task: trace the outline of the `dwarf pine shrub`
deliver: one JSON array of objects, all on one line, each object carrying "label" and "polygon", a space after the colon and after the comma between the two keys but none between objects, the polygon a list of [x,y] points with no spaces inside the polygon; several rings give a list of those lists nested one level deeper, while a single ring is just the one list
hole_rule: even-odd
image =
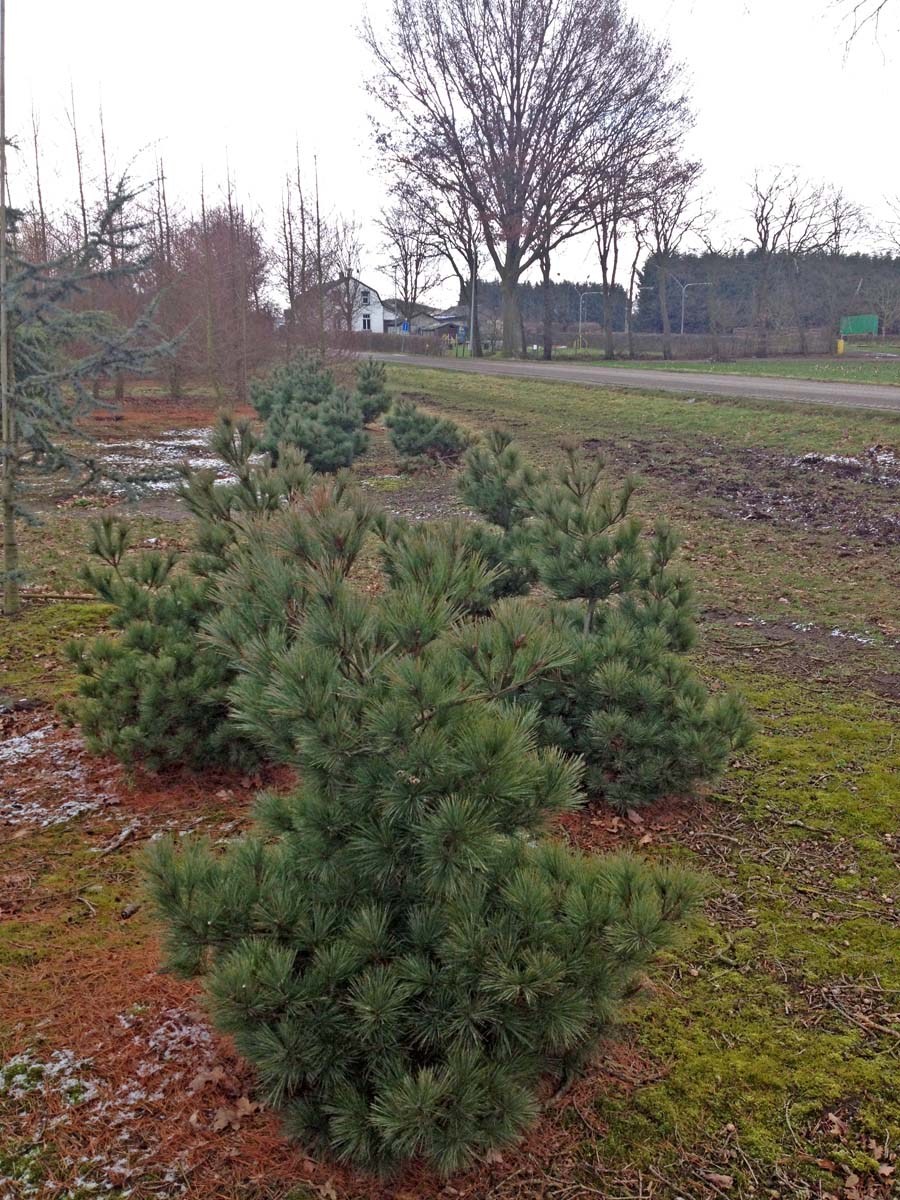
[{"label": "dwarf pine shrub", "polygon": [[358,365],[356,374],[357,379],[355,399],[361,410],[363,422],[368,425],[390,407],[390,398],[387,389],[387,375],[385,363],[370,358]]},{"label": "dwarf pine shrub", "polygon": [[452,463],[457,461],[472,442],[472,436],[451,420],[434,416],[426,412],[407,399],[396,400],[385,420],[391,443],[404,462],[413,465],[420,463]]},{"label": "dwarf pine shrub", "polygon": [[620,810],[647,804],[668,794],[683,794],[719,777],[730,756],[748,742],[752,727],[741,700],[733,693],[711,696],[684,655],[696,638],[695,602],[691,580],[672,563],[678,543],[671,530],[661,522],[649,538],[628,512],[634,485],[630,480],[617,490],[604,483],[602,463],[582,464],[571,447],[557,476],[544,482],[533,498],[529,528],[532,565],[542,585],[560,602],[551,610],[554,627],[567,632],[573,652],[568,665],[520,693],[520,702],[539,705],[544,740],[585,757],[588,787]]},{"label": "dwarf pine shrub", "polygon": [[251,397],[259,415],[266,422],[260,444],[276,464],[281,447],[289,446],[302,453],[315,472],[332,473],[349,466],[367,448],[368,438],[363,428],[362,393],[355,397],[347,390],[336,386],[333,372],[309,356],[301,355],[287,364],[277,367],[263,380],[253,382]]},{"label": "dwarf pine shrub", "polygon": [[530,551],[530,538],[526,523],[531,513],[531,506],[546,477],[527,462],[508,434],[495,428],[467,452],[458,484],[460,497],[486,520],[470,525],[469,543],[491,566],[497,569],[493,591],[495,597],[526,594],[538,579]]},{"label": "dwarf pine shrub", "polygon": [[215,584],[242,540],[247,522],[262,521],[307,492],[313,483],[312,471],[293,450],[285,449],[277,468],[252,462],[259,448],[247,422],[221,418],[214,432],[212,448],[235,473],[233,482],[217,483],[214,470],[186,471],[179,491],[194,519],[194,547],[187,556],[157,549],[127,555],[132,539],[127,523],[107,516],[94,525],[89,549],[98,562],[84,568],[83,581],[113,610],[109,621],[115,633],[67,648],[78,674],[78,693],[67,714],[79,723],[90,748],[154,770],[166,765],[247,765],[258,760],[258,752],[231,721],[227,695],[234,678],[234,666],[205,637],[202,626],[216,609]]},{"label": "dwarf pine shrub", "polygon": [[394,585],[373,599],[326,570],[307,594],[298,636],[283,637],[247,706],[235,696],[241,722],[263,739],[275,721],[303,783],[292,795],[260,800],[257,832],[220,854],[202,842],[155,842],[147,859],[152,896],[166,931],[167,965],[183,975],[202,975],[213,1019],[254,1065],[266,1100],[282,1112],[287,1130],[307,1145],[360,1166],[386,1169],[417,1158],[446,1173],[516,1139],[537,1116],[540,1081],[573,1070],[595,1050],[639,972],[671,939],[696,903],[696,883],[684,873],[622,857],[588,858],[542,836],[547,819],[579,802],[580,765],[552,748],[539,749],[535,713],[503,703],[503,696],[568,663],[570,648],[528,601],[502,600],[487,621],[461,621],[466,595],[484,585],[450,545],[430,551],[431,573],[407,544],[408,554],[392,561]]}]

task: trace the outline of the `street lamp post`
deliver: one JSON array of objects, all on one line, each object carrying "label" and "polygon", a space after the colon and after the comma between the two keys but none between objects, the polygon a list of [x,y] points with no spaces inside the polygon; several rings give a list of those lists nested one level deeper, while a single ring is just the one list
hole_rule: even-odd
[{"label": "street lamp post", "polygon": [[684,335],[685,305],[686,291],[692,287],[712,286],[711,282],[693,282],[683,283],[671,273],[669,276],[681,289],[681,307],[680,334]]}]

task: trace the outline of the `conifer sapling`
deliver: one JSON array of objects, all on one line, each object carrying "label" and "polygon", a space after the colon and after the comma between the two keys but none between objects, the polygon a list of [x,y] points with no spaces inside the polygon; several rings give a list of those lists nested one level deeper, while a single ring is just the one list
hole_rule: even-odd
[{"label": "conifer sapling", "polygon": [[388,409],[391,401],[387,391],[387,375],[385,363],[370,358],[357,366],[357,383],[355,397],[361,411],[364,423],[369,424]]},{"label": "conifer sapling", "polygon": [[148,863],[153,900],[165,924],[169,966],[185,975],[202,974],[214,1020],[256,1068],[261,1089],[294,1136],[342,1160],[382,1170],[418,1158],[446,1173],[516,1139],[538,1113],[537,1090],[542,1078],[572,1071],[594,1051],[638,972],[671,938],[696,902],[696,883],[680,871],[644,865],[629,857],[590,858],[541,837],[547,819],[579,802],[579,763],[537,745],[534,713],[507,705],[503,697],[568,661],[567,641],[526,601],[501,600],[492,619],[471,623],[460,619],[467,597],[485,583],[451,544],[427,552],[433,571],[410,549],[392,562],[394,586],[373,599],[326,571],[306,596],[299,636],[282,640],[251,707],[238,715],[248,729],[279,723],[302,782],[293,795],[261,798],[258,834],[234,843],[224,856],[202,843],[155,842]]},{"label": "conifer sapling", "polygon": [[421,462],[452,463],[458,460],[473,440],[472,436],[449,419],[433,416],[406,399],[398,399],[393,405],[385,421],[388,428],[391,443],[406,463],[413,464]]}]

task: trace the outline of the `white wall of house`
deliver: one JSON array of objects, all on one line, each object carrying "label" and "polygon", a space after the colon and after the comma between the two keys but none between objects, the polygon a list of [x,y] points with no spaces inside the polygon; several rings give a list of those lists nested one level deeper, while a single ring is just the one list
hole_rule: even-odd
[{"label": "white wall of house", "polygon": [[[381,298],[376,289],[355,278],[349,281],[352,292],[353,316],[352,329],[356,332],[384,333],[385,311]],[[332,285],[336,294],[340,288],[340,300],[334,299],[331,320],[332,327],[343,327],[343,315],[346,283],[341,282]]]}]

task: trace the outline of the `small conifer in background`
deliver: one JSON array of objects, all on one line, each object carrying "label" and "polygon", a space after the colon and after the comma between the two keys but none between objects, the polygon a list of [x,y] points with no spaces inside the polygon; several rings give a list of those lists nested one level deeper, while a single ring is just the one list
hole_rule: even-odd
[{"label": "small conifer in background", "polygon": [[368,425],[390,407],[390,397],[387,391],[387,375],[385,363],[370,358],[357,366],[357,383],[355,397],[362,413],[363,422]]},{"label": "small conifer in background", "polygon": [[234,666],[204,637],[203,624],[215,610],[214,582],[231,560],[248,520],[262,520],[310,489],[314,477],[309,467],[288,448],[276,468],[252,462],[259,448],[248,423],[223,416],[214,431],[212,448],[235,472],[234,482],[217,482],[215,470],[185,471],[180,492],[195,520],[193,553],[183,557],[171,551],[150,550],[128,555],[132,539],[127,523],[107,516],[94,524],[89,548],[99,563],[86,565],[82,578],[102,600],[114,607],[109,622],[117,633],[68,647],[78,673],[78,697],[68,705],[68,714],[79,722],[90,749],[154,769],[169,765],[249,765],[260,756],[231,720],[226,692],[234,680]]},{"label": "small conifer in background", "polygon": [[471,435],[449,419],[434,416],[419,408],[408,399],[398,399],[394,403],[384,422],[388,428],[391,443],[406,464],[435,463],[449,464],[457,462],[474,439]]},{"label": "small conifer in background", "polygon": [[251,394],[256,411],[266,423],[260,446],[277,462],[281,447],[290,446],[303,453],[314,471],[330,474],[351,464],[367,448],[368,438],[363,428],[364,416],[360,402],[345,389],[336,386],[333,372],[315,359],[302,355],[290,362],[275,369],[264,379],[253,384]]}]

